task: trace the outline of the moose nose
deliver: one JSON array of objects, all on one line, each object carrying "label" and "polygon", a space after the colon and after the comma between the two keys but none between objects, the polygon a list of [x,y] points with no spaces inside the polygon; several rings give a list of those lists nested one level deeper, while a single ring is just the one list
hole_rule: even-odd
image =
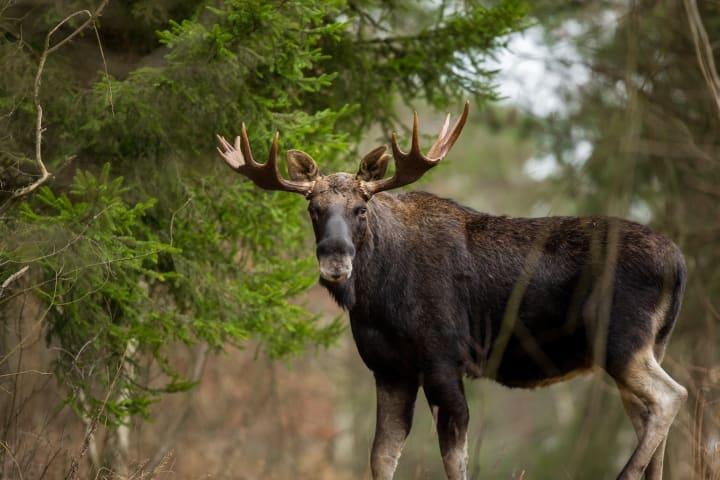
[{"label": "moose nose", "polygon": [[333,237],[325,239],[318,243],[317,248],[317,257],[319,261],[320,274],[323,279],[332,283],[340,283],[345,281],[350,277],[352,270],[352,264],[355,253],[355,248],[349,241],[343,238]]},{"label": "moose nose", "polygon": [[317,244],[316,253],[318,258],[329,256],[343,256],[354,257],[355,253],[355,249],[353,245],[345,239],[336,237],[334,238],[328,238],[324,239]]}]

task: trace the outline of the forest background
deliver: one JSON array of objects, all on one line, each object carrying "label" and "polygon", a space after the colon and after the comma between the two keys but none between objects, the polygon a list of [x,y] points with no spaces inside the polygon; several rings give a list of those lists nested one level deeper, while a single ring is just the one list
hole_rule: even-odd
[{"label": "forest background", "polygon": [[[471,99],[472,115],[449,159],[418,186],[489,213],[519,215],[612,214],[643,222],[674,239],[686,254],[690,275],[683,310],[664,364],[691,394],[670,435],[666,478],[720,478],[720,367],[718,329],[720,314],[720,84],[716,63],[720,36],[720,3],[712,1],[560,1],[248,0],[0,1],[0,478],[369,478],[368,455],[374,422],[374,383],[354,349],[345,317],[317,287],[310,227],[302,198],[261,191],[223,165],[215,152],[215,132],[234,136],[245,121],[257,158],[265,158],[273,131],[281,131],[281,149],[300,148],[315,156],[324,171],[354,171],[361,155],[397,130],[406,134],[412,109],[419,109],[425,133],[436,132],[445,111],[459,112],[465,99]],[[599,375],[535,391],[508,390],[486,381],[467,383],[471,406],[471,467],[473,478],[614,478],[635,444],[634,434],[611,382]],[[437,478],[443,472],[429,413],[419,406],[414,430],[400,464],[398,478]]]}]

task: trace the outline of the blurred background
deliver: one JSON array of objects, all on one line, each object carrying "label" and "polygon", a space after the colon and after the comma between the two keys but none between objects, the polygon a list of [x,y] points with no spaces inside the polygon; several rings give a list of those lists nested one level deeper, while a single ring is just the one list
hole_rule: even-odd
[{"label": "blurred background", "polygon": [[[471,99],[471,119],[449,157],[416,186],[492,214],[522,216],[612,214],[645,223],[673,239],[684,250],[690,273],[684,306],[663,365],[691,394],[669,435],[665,479],[720,479],[720,367],[718,329],[720,311],[720,80],[715,62],[720,41],[720,1],[646,1],[248,0],[0,1],[0,478],[103,478],[342,479],[370,478],[368,459],[375,419],[374,380],[357,355],[345,315],[317,285],[311,229],[301,197],[261,191],[226,168],[215,152],[215,133],[234,136],[245,121],[256,159],[265,159],[273,131],[280,130],[282,149],[299,148],[313,155],[325,172],[355,170],[362,155],[397,131],[407,140],[413,110],[418,110],[426,144],[447,113],[459,114],[465,99]],[[532,391],[507,389],[485,380],[465,383],[471,405],[470,458],[472,479],[612,479],[620,471],[636,441],[612,381],[598,375]],[[419,396],[415,422],[395,478],[442,479],[442,465],[430,414]]]}]

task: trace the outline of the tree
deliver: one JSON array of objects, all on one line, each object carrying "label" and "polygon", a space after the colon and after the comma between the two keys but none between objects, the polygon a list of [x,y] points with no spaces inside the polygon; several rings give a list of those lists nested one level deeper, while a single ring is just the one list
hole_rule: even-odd
[{"label": "tree", "polygon": [[[471,94],[479,102],[493,98],[490,73],[481,60],[501,46],[505,35],[523,26],[526,7],[520,0],[504,0],[488,8],[477,2],[416,3],[375,1],[177,1],[81,2],[5,2],[0,9],[0,62],[3,68],[0,89],[0,176],[3,190],[0,279],[13,281],[0,296],[0,311],[7,325],[12,314],[45,333],[48,344],[57,348],[54,366],[70,405],[87,424],[89,441],[98,422],[119,433],[117,450],[121,452],[128,420],[148,413],[148,405],[162,394],[190,389],[197,378],[188,378],[172,362],[176,345],[208,344],[212,350],[258,340],[268,354],[277,358],[315,345],[328,346],[343,329],[338,321],[325,325],[289,300],[314,282],[312,260],[303,238],[302,201],[291,196],[262,193],[224,168],[214,155],[214,133],[234,134],[245,121],[258,159],[265,156],[273,130],[281,131],[281,148],[302,147],[329,168],[345,166],[355,153],[351,148],[373,123],[393,124],[396,100],[406,103],[421,101],[443,108]],[[25,338],[14,339],[5,328],[3,362],[22,353]],[[34,318],[22,307],[28,299],[41,305]],[[28,266],[21,281],[12,275]],[[104,461],[90,451],[97,468]],[[161,383],[148,372],[162,371]],[[117,458],[103,463],[119,468]]]}]

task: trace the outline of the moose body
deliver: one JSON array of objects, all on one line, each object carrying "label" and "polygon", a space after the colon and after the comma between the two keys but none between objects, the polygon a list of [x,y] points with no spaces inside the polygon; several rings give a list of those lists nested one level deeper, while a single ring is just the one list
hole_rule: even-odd
[{"label": "moose body", "polygon": [[321,282],[349,314],[352,331],[360,356],[375,376],[377,391],[377,422],[371,457],[373,479],[392,479],[404,442],[410,431],[417,392],[422,388],[435,417],[444,466],[449,479],[467,479],[467,430],[469,414],[463,388],[463,376],[491,378],[509,387],[537,387],[597,368],[603,369],[617,382],[626,410],[638,435],[638,446],[618,478],[661,480],[666,434],[687,393],[660,366],[668,339],[678,314],[685,285],[686,270],[681,252],[670,240],[637,223],[606,217],[507,218],[484,214],[424,192],[392,194],[382,192],[414,181],[445,156],[459,134],[467,116],[467,105],[464,114],[448,134],[448,121],[427,157],[420,154],[416,115],[411,152],[401,152],[392,136],[396,171],[391,179],[384,178],[389,157],[382,146],[365,156],[357,174],[337,173],[323,177],[310,157],[300,151],[288,151],[290,181],[280,178],[276,166],[277,136],[267,164],[261,166],[253,161],[244,127],[234,147],[220,137],[221,153],[230,166],[265,188],[288,190],[306,195],[317,243]]},{"label": "moose body", "polygon": [[[537,387],[590,368],[604,355],[607,369],[621,370],[635,353],[650,344],[660,357],[678,311],[684,286],[685,270],[682,256],[674,243],[638,224],[618,219],[599,217],[508,218],[483,214],[427,193],[414,192],[397,195],[377,194],[368,204],[369,240],[358,247],[353,263],[353,275],[343,284],[320,280],[341,306],[349,311],[353,335],[363,361],[376,375],[392,378],[422,377],[427,370],[448,370],[442,376],[488,376],[509,387]],[[617,228],[617,264],[607,262],[609,229]],[[498,340],[505,322],[508,333],[506,341]],[[613,285],[603,284],[614,266]],[[511,306],[513,291],[518,293],[517,305]],[[511,319],[507,318],[509,308],[518,312]],[[665,294],[669,295],[667,308],[661,305]],[[496,359],[489,372],[485,370],[491,358]],[[608,292],[612,292],[611,305],[606,305]],[[605,330],[606,340],[595,345]],[[504,350],[495,354],[495,346]]]}]

